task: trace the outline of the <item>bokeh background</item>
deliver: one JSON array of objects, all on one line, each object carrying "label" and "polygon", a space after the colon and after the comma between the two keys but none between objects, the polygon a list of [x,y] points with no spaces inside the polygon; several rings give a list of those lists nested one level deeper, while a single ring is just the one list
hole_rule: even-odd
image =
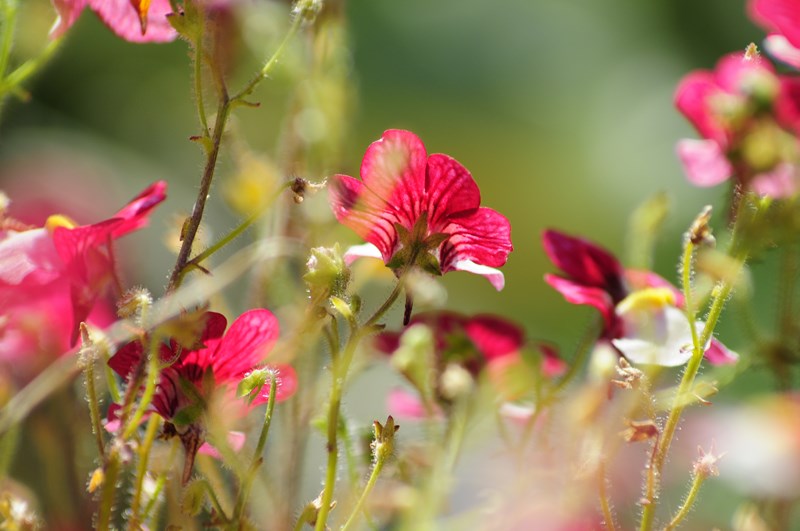
[{"label": "bokeh background", "polygon": [[[679,79],[693,68],[710,68],[722,56],[764,36],[747,18],[743,1],[717,0],[506,0],[500,3],[482,0],[352,0],[340,5],[347,29],[343,42],[349,49],[339,67],[346,92],[340,116],[294,113],[303,85],[302,37],[292,47],[278,71],[253,94],[260,108],[238,110],[233,124],[250,152],[267,161],[280,161],[287,149],[279,131],[288,124],[306,131],[313,141],[327,136],[341,138],[340,166],[315,168],[301,175],[317,182],[333,172],[355,175],[366,146],[390,127],[416,131],[430,151],[450,154],[471,170],[482,191],[483,203],[505,214],[512,221],[514,250],[505,268],[506,290],[497,294],[483,278],[453,273],[442,280],[448,292],[447,306],[467,313],[495,312],[521,322],[531,337],[554,341],[568,358],[592,311],[569,305],[541,280],[552,269],[541,249],[540,232],[548,226],[595,240],[625,258],[630,215],[642,202],[663,190],[672,207],[656,249],[654,270],[674,281],[683,232],[705,203],[719,206],[718,226],[724,226],[725,187],[701,191],[687,184],[673,151],[676,140],[695,134],[673,107],[672,94]],[[167,179],[171,193],[147,232],[131,236],[124,246],[128,278],[161,294],[174,258],[164,241],[179,215],[190,211],[203,162],[201,149],[187,139],[199,131],[192,98],[192,78],[186,42],[140,46],[119,40],[87,10],[45,70],[29,84],[30,101],[7,103],[0,122],[0,185],[11,197],[70,198],[73,217],[88,223],[114,212],[127,199],[154,179]],[[232,20],[230,85],[239,86],[273,50],[287,23],[287,5],[261,0],[243,2],[246,15]],[[48,0],[24,1],[16,52],[21,59],[38,51],[55,16]],[[230,150],[224,155],[208,215],[207,238],[233,227],[238,219],[220,194],[236,165]],[[771,386],[768,373],[757,371],[716,398],[722,404]],[[725,484],[709,488],[698,515],[731,509],[738,498]],[[770,266],[756,266],[756,284],[764,289],[759,310],[769,322],[774,288]],[[323,197],[303,204],[311,220],[331,218]],[[725,316],[721,336],[734,348],[739,347],[733,317]],[[328,236],[345,244],[357,241],[350,232],[337,229]]]}]

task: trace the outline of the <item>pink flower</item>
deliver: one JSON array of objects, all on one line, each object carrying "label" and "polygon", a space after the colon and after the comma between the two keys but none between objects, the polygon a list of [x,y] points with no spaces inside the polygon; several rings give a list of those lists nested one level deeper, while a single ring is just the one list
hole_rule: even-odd
[{"label": "pink flower", "polygon": [[504,287],[504,275],[496,268],[504,265],[512,248],[509,221],[496,211],[480,206],[480,192],[470,173],[453,158],[442,154],[428,155],[420,139],[409,131],[389,130],[367,149],[361,165],[361,180],[345,175],[335,175],[330,182],[330,200],[333,211],[339,221],[353,230],[369,243],[349,250],[345,258],[351,261],[359,256],[382,258],[387,265],[396,270],[413,264],[437,275],[458,269],[485,276],[498,291]]},{"label": "pink flower", "polygon": [[[195,454],[204,442],[202,416],[204,405],[197,400],[206,400],[211,392],[221,387],[228,399],[232,398],[238,384],[249,372],[265,367],[264,360],[279,337],[279,324],[274,315],[266,309],[252,309],[240,315],[225,333],[227,321],[223,315],[215,312],[206,312],[206,320],[197,348],[183,348],[174,339],[160,346],[160,357],[166,363],[173,362],[160,372],[160,380],[152,402],[152,410],[169,422],[165,432],[172,435],[179,435],[187,451],[187,463],[184,472],[184,481],[188,480]],[[145,351],[141,341],[133,341],[121,347],[109,360],[108,364],[118,375],[128,379],[142,360]],[[290,365],[268,367],[278,374],[275,401],[282,401],[294,394],[297,384],[296,374]],[[268,382],[248,405],[253,407],[267,401],[269,397]]]},{"label": "pink flower", "polygon": [[[545,281],[560,293],[569,303],[592,306],[601,312],[604,322],[601,339],[612,343],[619,352],[634,363],[651,363],[667,366],[679,365],[688,361],[692,351],[685,346],[691,344],[689,325],[682,311],[683,298],[676,288],[663,278],[649,271],[625,270],[615,257],[604,249],[586,240],[551,230],[543,232],[543,244],[546,254],[565,275],[545,274]],[[739,357],[713,338],[706,349],[705,357],[711,364],[724,364],[736,362]],[[697,326],[701,331],[703,323],[699,322]]]},{"label": "pink flower", "polygon": [[796,68],[800,68],[800,4],[793,0],[751,0],[748,5],[750,16],[759,24],[767,29],[770,33],[764,42],[765,48],[772,56],[785,63]]},{"label": "pink flower", "polygon": [[[94,311],[97,318],[96,302],[108,293],[108,288],[117,283],[113,253],[113,240],[144,226],[152,209],[165,198],[166,182],[157,182],[149,187],[111,218],[92,225],[80,226],[62,216],[51,216],[42,228],[32,228],[0,214],[0,305],[4,310],[0,325],[0,359],[10,360],[19,359],[27,354],[47,352],[60,354],[76,343],[79,323],[85,320]],[[106,313],[98,324],[105,324],[112,319]]]},{"label": "pink flower", "polygon": [[87,5],[115,34],[128,41],[140,43],[151,42],[168,42],[174,40],[178,35],[168,21],[166,16],[173,12],[169,0],[52,0],[59,17],[51,31],[51,37],[60,37],[72,26]]},{"label": "pink flower", "polygon": [[[417,314],[403,332],[385,332],[376,337],[376,347],[382,352],[396,356],[403,349],[415,348],[407,343],[414,343],[414,339],[409,340],[419,325],[425,325],[431,334],[432,359],[404,359],[398,362],[393,361],[412,385],[416,387],[421,398],[400,390],[393,390],[389,396],[390,412],[399,416],[420,417],[427,410],[437,413],[448,408],[452,402],[455,394],[465,385],[470,386],[485,371],[498,393],[508,399],[514,399],[520,390],[515,388],[514,375],[518,376],[522,365],[526,364],[521,355],[526,343],[523,330],[517,325],[501,317],[490,315],[478,315],[470,317],[447,311]],[[542,356],[539,372],[546,377],[554,377],[563,373],[565,365],[550,345],[536,345]],[[462,377],[467,381],[459,382],[458,377]],[[412,356],[420,356],[417,351]]]},{"label": "pink flower", "polygon": [[745,54],[730,54],[721,59],[713,72],[703,70],[691,72],[681,80],[675,95],[675,105],[696,128],[704,140],[683,139],[677,145],[676,151],[690,182],[701,187],[713,186],[734,177],[743,185],[759,194],[780,198],[794,195],[800,187],[794,161],[800,153],[796,136],[800,131],[800,83],[796,79],[776,75],[771,65],[752,51]]}]

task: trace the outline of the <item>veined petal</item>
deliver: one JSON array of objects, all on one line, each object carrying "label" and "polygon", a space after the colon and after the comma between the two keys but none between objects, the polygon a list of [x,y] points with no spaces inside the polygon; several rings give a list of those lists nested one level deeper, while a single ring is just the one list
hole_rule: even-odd
[{"label": "veined petal", "polygon": [[221,340],[211,360],[215,381],[221,383],[235,381],[243,377],[245,373],[260,365],[278,338],[279,334],[279,324],[276,317],[269,311],[265,309],[254,309],[241,314],[232,324]]},{"label": "veined petal", "polygon": [[481,198],[479,189],[470,173],[457,161],[451,157],[441,154],[434,154],[428,157],[426,186],[427,194],[426,208],[428,212],[428,219],[432,232],[437,232],[439,228],[446,226],[448,218],[453,216],[466,215],[479,208]]},{"label": "veined petal", "polygon": [[469,215],[449,218],[449,222],[441,231],[451,236],[440,246],[440,264],[443,273],[455,269],[454,264],[461,261],[468,260],[481,265],[492,267],[499,267],[505,264],[509,254],[513,249],[510,236],[511,228],[509,221],[506,217],[490,208],[481,207]]},{"label": "veined petal", "polygon": [[488,280],[497,291],[501,291],[505,286],[504,274],[498,269],[475,263],[469,260],[460,260],[455,262],[449,270],[464,271],[483,276]]},{"label": "veined petal", "polygon": [[386,130],[380,139],[372,143],[368,148],[362,161],[360,173],[364,185],[377,196],[385,201],[393,214],[397,216],[399,222],[410,229],[422,212],[426,191],[426,169],[427,153],[421,140],[412,132],[400,130]]},{"label": "veined petal", "polygon": [[388,262],[391,258],[397,239],[397,234],[394,224],[399,221],[385,202],[366,188],[362,182],[352,177],[344,175],[335,175],[329,181],[329,198],[333,212],[339,222],[348,227],[365,240],[373,244],[379,249],[384,262]]},{"label": "veined petal", "polygon": [[550,274],[545,274],[545,281],[560,293],[570,303],[582,305],[589,305],[594,307],[600,311],[605,321],[605,328],[609,329],[613,326],[614,320],[614,303],[610,295],[602,288],[587,286],[559,276]]},{"label": "veined petal", "polygon": [[167,20],[167,15],[173,12],[169,0],[152,0],[147,15],[146,32],[143,32],[139,13],[130,0],[88,0],[88,5],[111,30],[120,37],[130,42],[144,43],[149,42],[168,42],[173,40],[177,37],[177,33]]},{"label": "veined petal", "polygon": [[692,184],[703,187],[715,186],[729,179],[733,172],[731,165],[721,150],[719,144],[714,140],[683,139],[676,144],[676,152],[683,166],[688,179]]},{"label": "veined petal", "polygon": [[621,265],[613,255],[601,247],[581,238],[573,237],[554,230],[545,230],[542,235],[543,247],[550,260],[570,278],[579,284],[600,288],[609,292],[612,296],[621,298],[624,290],[622,285],[623,269]]}]

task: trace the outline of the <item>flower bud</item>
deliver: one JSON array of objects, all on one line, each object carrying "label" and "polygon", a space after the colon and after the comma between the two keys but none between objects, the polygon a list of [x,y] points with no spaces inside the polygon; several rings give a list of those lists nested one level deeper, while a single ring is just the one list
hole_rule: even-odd
[{"label": "flower bud", "polygon": [[474,387],[475,383],[474,379],[470,372],[460,365],[455,363],[451,363],[447,365],[440,378],[441,395],[448,400],[455,401],[471,393]]},{"label": "flower bud", "polygon": [[385,424],[383,425],[378,421],[373,422],[375,437],[371,445],[373,456],[375,461],[383,460],[389,457],[392,453],[394,449],[394,436],[401,426],[395,424],[392,416],[388,416]]},{"label": "flower bud", "polygon": [[270,385],[271,380],[276,377],[273,370],[269,368],[262,368],[250,372],[246,374],[237,387],[237,396],[242,397],[248,397],[251,402],[260,392],[265,385]]},{"label": "flower bud", "polygon": [[331,248],[321,247],[313,248],[307,263],[308,272],[302,277],[308,286],[312,299],[323,300],[332,296],[341,298],[345,297],[350,280],[350,270],[343,260],[338,243]]},{"label": "flower bud", "polygon": [[407,328],[400,338],[400,345],[391,357],[391,365],[402,372],[418,390],[425,403],[431,403],[433,392],[431,377],[434,372],[434,359],[435,353],[433,333],[429,327],[421,324],[417,324]]},{"label": "flower bud", "polygon": [[137,317],[137,319],[141,317],[142,313],[151,307],[153,302],[152,296],[148,290],[140,287],[127,290],[117,302],[117,313],[119,317],[124,319]]}]

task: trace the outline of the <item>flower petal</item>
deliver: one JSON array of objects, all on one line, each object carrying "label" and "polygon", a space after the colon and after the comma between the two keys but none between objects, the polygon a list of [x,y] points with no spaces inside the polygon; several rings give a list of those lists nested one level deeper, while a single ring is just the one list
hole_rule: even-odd
[{"label": "flower petal", "polygon": [[220,342],[210,361],[213,368],[216,383],[237,382],[247,372],[261,364],[276,341],[279,335],[279,324],[276,317],[269,311],[265,309],[254,309],[243,313],[232,323],[229,329]]},{"label": "flower petal", "polygon": [[800,70],[800,48],[794,46],[784,35],[778,34],[767,35],[763,42],[764,48],[772,57],[785,64]]},{"label": "flower petal", "polygon": [[397,233],[394,225],[398,220],[386,203],[366,188],[362,182],[352,177],[344,175],[335,175],[329,181],[329,200],[334,214],[339,222],[351,229],[362,238],[378,248],[384,261],[387,262],[391,259],[397,239]]},{"label": "flower petal", "polygon": [[513,249],[510,236],[511,227],[507,218],[493,209],[482,207],[471,214],[466,216],[451,217],[448,224],[441,231],[451,235],[440,247],[440,265],[443,273],[455,269],[455,263],[467,260],[483,266],[499,267],[505,264],[509,254]]},{"label": "flower petal", "polygon": [[750,183],[751,189],[759,195],[771,197],[775,199],[788,198],[797,194],[800,184],[795,166],[788,163],[784,163],[777,166],[768,172],[757,175]]},{"label": "flower petal", "polygon": [[800,48],[800,5],[794,0],[751,0],[748,6],[751,17],[757,22],[771,31],[776,31],[782,34],[790,44],[796,48]]},{"label": "flower petal", "polygon": [[491,360],[519,352],[524,343],[524,331],[517,325],[497,316],[489,315],[478,315],[468,320],[465,325],[466,334],[487,360]]},{"label": "flower petal", "polygon": [[116,238],[143,227],[147,225],[150,212],[160,203],[165,200],[167,183],[164,181],[157,181],[144,190],[112,217],[124,220],[114,230],[113,237]]},{"label": "flower petal", "polygon": [[87,0],[52,0],[55,9],[58,15],[57,19],[50,31],[50,37],[54,39],[60,37],[73,25],[80,15],[87,4]]},{"label": "flower petal", "polygon": [[497,291],[501,291],[504,287],[505,283],[504,274],[498,269],[475,263],[469,260],[460,260],[455,262],[449,270],[463,271],[479,275],[485,277]]},{"label": "flower petal", "polygon": [[427,417],[427,413],[423,404],[417,395],[408,391],[401,389],[392,389],[389,393],[387,399],[387,410],[394,418],[415,419],[423,419]]},{"label": "flower petal", "polygon": [[[238,453],[244,446],[246,436],[243,432],[235,431],[230,431],[227,435],[227,444],[233,451]],[[207,455],[215,459],[221,460],[222,456],[216,447],[215,447],[207,442],[201,445],[198,451],[199,454]]]},{"label": "flower petal", "polygon": [[620,299],[624,297],[624,288],[622,284],[623,268],[613,255],[601,247],[581,238],[570,236],[554,230],[545,230],[542,235],[543,247],[550,260],[570,278],[578,284],[594,287],[602,288],[610,294],[613,299]]},{"label": "flower petal", "polygon": [[428,221],[432,232],[437,232],[446,225],[449,217],[469,214],[480,207],[481,196],[478,187],[470,173],[457,161],[449,156],[441,154],[433,154],[428,159],[426,184],[427,198],[426,207],[428,214]]},{"label": "flower petal", "polygon": [[614,303],[608,292],[601,288],[596,287],[586,286],[565,278],[550,274],[545,274],[545,281],[565,297],[567,301],[573,304],[585,305],[589,305],[594,307],[600,311],[605,321],[605,329],[610,331],[614,324]]},{"label": "flower petal", "polygon": [[427,153],[421,140],[412,132],[401,130],[387,130],[378,141],[373,142],[368,148],[362,161],[360,173],[364,185],[377,196],[386,202],[402,224],[410,229],[422,213],[426,192],[426,171]]},{"label": "flower petal", "polygon": [[346,264],[350,265],[359,258],[372,258],[383,259],[383,256],[381,252],[376,246],[371,243],[366,243],[366,244],[351,246],[344,254],[343,258]]},{"label": "flower petal", "polygon": [[151,42],[168,42],[173,40],[177,37],[177,33],[168,21],[167,15],[173,13],[169,0],[151,0],[147,20],[146,32],[143,33],[139,14],[130,0],[88,0],[88,5],[111,30],[120,37],[130,42],[142,43]]},{"label": "flower petal", "polygon": [[704,358],[713,365],[728,365],[737,363],[739,359],[739,355],[735,352],[729,350],[726,346],[716,339],[712,339],[709,346],[704,354]]},{"label": "flower petal", "polygon": [[18,232],[12,231],[0,232],[0,285],[17,286],[24,284],[41,286],[56,280],[63,272],[65,266],[57,251],[52,238],[46,229],[41,228]]},{"label": "flower petal", "polygon": [[705,187],[715,186],[729,179],[733,172],[731,165],[721,150],[719,144],[714,140],[683,139],[676,144],[676,152],[683,166],[688,180],[696,186]]},{"label": "flower petal", "polygon": [[674,97],[675,106],[692,124],[697,130],[699,134],[705,138],[715,139],[720,142],[725,142],[727,137],[725,130],[718,122],[712,113],[709,104],[710,99],[722,92],[716,82],[712,73],[706,70],[689,72],[678,84]]}]

